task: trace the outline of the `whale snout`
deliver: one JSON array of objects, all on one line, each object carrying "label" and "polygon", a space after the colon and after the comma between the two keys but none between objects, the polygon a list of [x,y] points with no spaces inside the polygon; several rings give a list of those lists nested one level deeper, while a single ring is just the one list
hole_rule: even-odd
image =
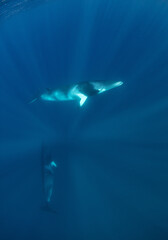
[{"label": "whale snout", "polygon": [[112,84],[114,88],[115,87],[119,87],[124,84],[123,83],[122,81],[117,81],[119,82],[116,82]]},{"label": "whale snout", "polygon": [[119,82],[114,83],[115,87],[119,87],[119,86],[123,85],[123,82],[121,81],[117,81]]},{"label": "whale snout", "polygon": [[106,90],[109,90],[120,86],[124,84],[123,83],[122,81],[115,81],[117,82],[110,83],[110,84],[106,86]]}]

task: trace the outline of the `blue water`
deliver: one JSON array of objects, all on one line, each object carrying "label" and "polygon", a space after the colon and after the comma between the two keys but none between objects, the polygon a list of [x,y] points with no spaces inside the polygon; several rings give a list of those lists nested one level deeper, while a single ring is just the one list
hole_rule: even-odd
[{"label": "blue water", "polygon": [[[50,240],[54,239],[109,240],[150,240],[168,240],[168,79],[168,2],[163,0],[79,0],[49,1],[5,1],[0,1],[0,236],[0,240],[21,239],[31,239]],[[124,82],[123,86],[98,96],[89,98],[81,109],[76,102],[36,102],[32,104],[27,103],[45,89],[87,80],[110,80],[119,78]],[[54,192],[52,198],[52,203],[58,214],[46,212],[41,209],[43,200],[41,177],[41,145],[56,158],[58,166],[56,170]]]}]

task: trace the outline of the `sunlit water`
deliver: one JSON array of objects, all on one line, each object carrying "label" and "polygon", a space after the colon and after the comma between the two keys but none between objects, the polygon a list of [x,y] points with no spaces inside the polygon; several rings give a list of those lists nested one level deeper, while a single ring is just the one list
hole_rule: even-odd
[{"label": "sunlit water", "polygon": [[[160,239],[164,240],[168,239],[168,132],[168,2],[163,0],[112,0],[88,0],[15,1],[4,1],[0,0],[0,139],[0,240],[21,239],[93,239],[136,240],[144,239],[156,240]],[[50,88],[87,80],[110,80],[119,78],[124,82],[123,86],[97,96],[89,98],[81,109],[76,102],[59,102],[55,103],[38,101],[32,104],[28,104],[34,97],[43,92],[46,88]],[[42,144],[56,159],[58,166],[56,171],[54,193],[51,201],[59,213],[56,214],[41,211],[42,202],[41,169],[40,164]]]}]

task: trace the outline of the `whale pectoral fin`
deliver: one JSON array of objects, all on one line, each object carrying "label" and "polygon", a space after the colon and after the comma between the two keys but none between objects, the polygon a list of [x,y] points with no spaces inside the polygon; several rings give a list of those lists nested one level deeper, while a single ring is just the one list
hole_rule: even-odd
[{"label": "whale pectoral fin", "polygon": [[83,96],[80,101],[80,106],[81,108],[87,99],[87,96],[83,95]]},{"label": "whale pectoral fin", "polygon": [[79,105],[80,103],[80,107],[82,107],[85,102],[86,101],[88,97],[85,95],[80,93],[76,95],[80,98],[80,100]]}]

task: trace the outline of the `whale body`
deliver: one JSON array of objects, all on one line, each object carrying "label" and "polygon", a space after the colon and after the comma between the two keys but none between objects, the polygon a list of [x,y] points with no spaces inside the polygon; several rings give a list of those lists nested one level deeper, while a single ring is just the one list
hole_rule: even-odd
[{"label": "whale body", "polygon": [[[88,97],[96,95],[112,89],[118,87],[122,85],[124,83],[121,81],[84,81],[86,82],[81,82],[67,86],[54,89],[46,89],[48,90],[44,93],[40,95],[40,99],[47,101],[69,101],[73,100],[78,101],[80,106],[84,106],[83,105],[86,101]],[[39,98],[36,98],[32,100],[31,103],[37,100]]]}]

